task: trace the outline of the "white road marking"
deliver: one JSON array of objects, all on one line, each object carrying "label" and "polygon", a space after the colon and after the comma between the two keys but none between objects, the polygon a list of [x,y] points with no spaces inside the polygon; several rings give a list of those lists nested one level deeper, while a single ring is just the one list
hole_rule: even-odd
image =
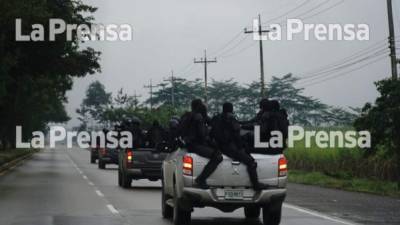
[{"label": "white road marking", "polygon": [[101,197],[104,197],[104,195],[101,191],[97,190],[95,190],[96,194]]},{"label": "white road marking", "polygon": [[[95,190],[95,191],[97,195],[105,200],[105,201],[107,205],[106,205],[110,212],[115,215],[119,215],[119,211],[112,205],[111,204],[107,204],[108,202],[104,195],[100,190],[96,189]],[[85,179],[88,183],[91,186],[95,186],[95,184],[89,180],[89,179],[77,165],[72,159],[70,156],[68,156],[71,162],[77,171],[82,175],[83,179]]]},{"label": "white road marking", "polygon": [[114,206],[110,204],[108,204],[107,207],[110,211],[111,213],[115,214],[119,214],[118,210],[116,210]]},{"label": "white road marking", "polygon": [[347,221],[337,218],[336,218],[319,213],[318,212],[307,209],[305,209],[300,207],[285,203],[284,205],[283,203],[283,207],[301,212],[307,214],[317,217],[334,222],[347,225],[358,225],[358,224]]}]

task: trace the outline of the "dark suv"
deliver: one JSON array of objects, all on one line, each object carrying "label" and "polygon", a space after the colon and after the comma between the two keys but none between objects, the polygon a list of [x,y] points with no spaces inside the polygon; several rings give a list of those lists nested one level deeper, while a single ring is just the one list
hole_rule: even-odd
[{"label": "dark suv", "polygon": [[107,164],[113,164],[118,165],[119,159],[118,161],[119,153],[119,149],[117,148],[100,148],[98,152],[98,168],[101,169],[105,169]]}]

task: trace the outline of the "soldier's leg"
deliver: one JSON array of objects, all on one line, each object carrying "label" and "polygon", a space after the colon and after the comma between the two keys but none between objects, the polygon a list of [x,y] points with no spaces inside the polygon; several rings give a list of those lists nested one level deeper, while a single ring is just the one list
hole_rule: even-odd
[{"label": "soldier's leg", "polygon": [[201,187],[205,189],[209,188],[206,184],[206,179],[217,169],[218,165],[222,162],[223,158],[221,153],[207,146],[203,145],[196,145],[192,147],[192,151],[202,157],[210,159],[206,166],[204,168],[200,175],[196,178],[196,183]]},{"label": "soldier's leg", "polygon": [[246,165],[247,167],[248,172],[250,180],[251,181],[253,185],[255,190],[257,190],[266,189],[268,186],[259,182],[257,170],[257,166],[258,166],[254,158],[243,149],[239,148],[235,146],[229,146],[231,150],[229,154],[231,158],[240,162]]}]

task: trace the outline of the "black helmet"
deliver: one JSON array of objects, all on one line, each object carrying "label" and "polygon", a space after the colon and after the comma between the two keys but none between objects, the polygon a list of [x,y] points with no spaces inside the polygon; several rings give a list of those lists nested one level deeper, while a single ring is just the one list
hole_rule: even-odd
[{"label": "black helmet", "polygon": [[271,107],[269,107],[271,111],[275,111],[276,112],[280,110],[280,103],[276,100],[272,100],[271,102],[270,100],[269,106]]},{"label": "black helmet", "polygon": [[271,102],[266,98],[265,98],[261,100],[259,106],[261,110],[268,111],[270,108],[269,103]]},{"label": "black helmet", "polygon": [[223,104],[223,113],[233,113],[233,104],[229,102],[227,102]]},{"label": "black helmet", "polygon": [[198,111],[203,103],[201,99],[194,99],[191,103],[191,110],[194,111]]}]

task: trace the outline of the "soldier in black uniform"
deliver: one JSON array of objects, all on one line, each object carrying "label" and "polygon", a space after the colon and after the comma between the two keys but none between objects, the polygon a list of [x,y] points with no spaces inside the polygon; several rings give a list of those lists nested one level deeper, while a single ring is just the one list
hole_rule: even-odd
[{"label": "soldier in black uniform", "polygon": [[203,189],[208,189],[209,187],[206,182],[206,180],[216,169],[223,159],[222,154],[218,151],[210,146],[210,141],[208,133],[208,126],[207,121],[209,121],[206,107],[201,100],[197,99],[192,101],[191,108],[191,112],[186,113],[181,120],[181,127],[182,137],[189,151],[210,160],[204,168],[200,175],[196,179],[197,186]]},{"label": "soldier in black uniform", "polygon": [[257,169],[257,164],[254,158],[249,154],[245,151],[243,142],[240,134],[241,128],[240,124],[235,117],[233,113],[233,105],[230,103],[224,103],[223,108],[223,112],[212,119],[212,128],[211,135],[215,140],[219,148],[223,154],[229,157],[246,165],[249,175],[251,181],[255,190],[260,190],[268,188],[268,186],[264,184],[259,182],[258,178]]},{"label": "soldier in black uniform", "polygon": [[149,130],[146,137],[148,144],[150,148],[154,148],[158,146],[159,144],[163,142],[165,138],[166,132],[162,126],[160,124],[158,120],[154,120],[152,125]]}]

